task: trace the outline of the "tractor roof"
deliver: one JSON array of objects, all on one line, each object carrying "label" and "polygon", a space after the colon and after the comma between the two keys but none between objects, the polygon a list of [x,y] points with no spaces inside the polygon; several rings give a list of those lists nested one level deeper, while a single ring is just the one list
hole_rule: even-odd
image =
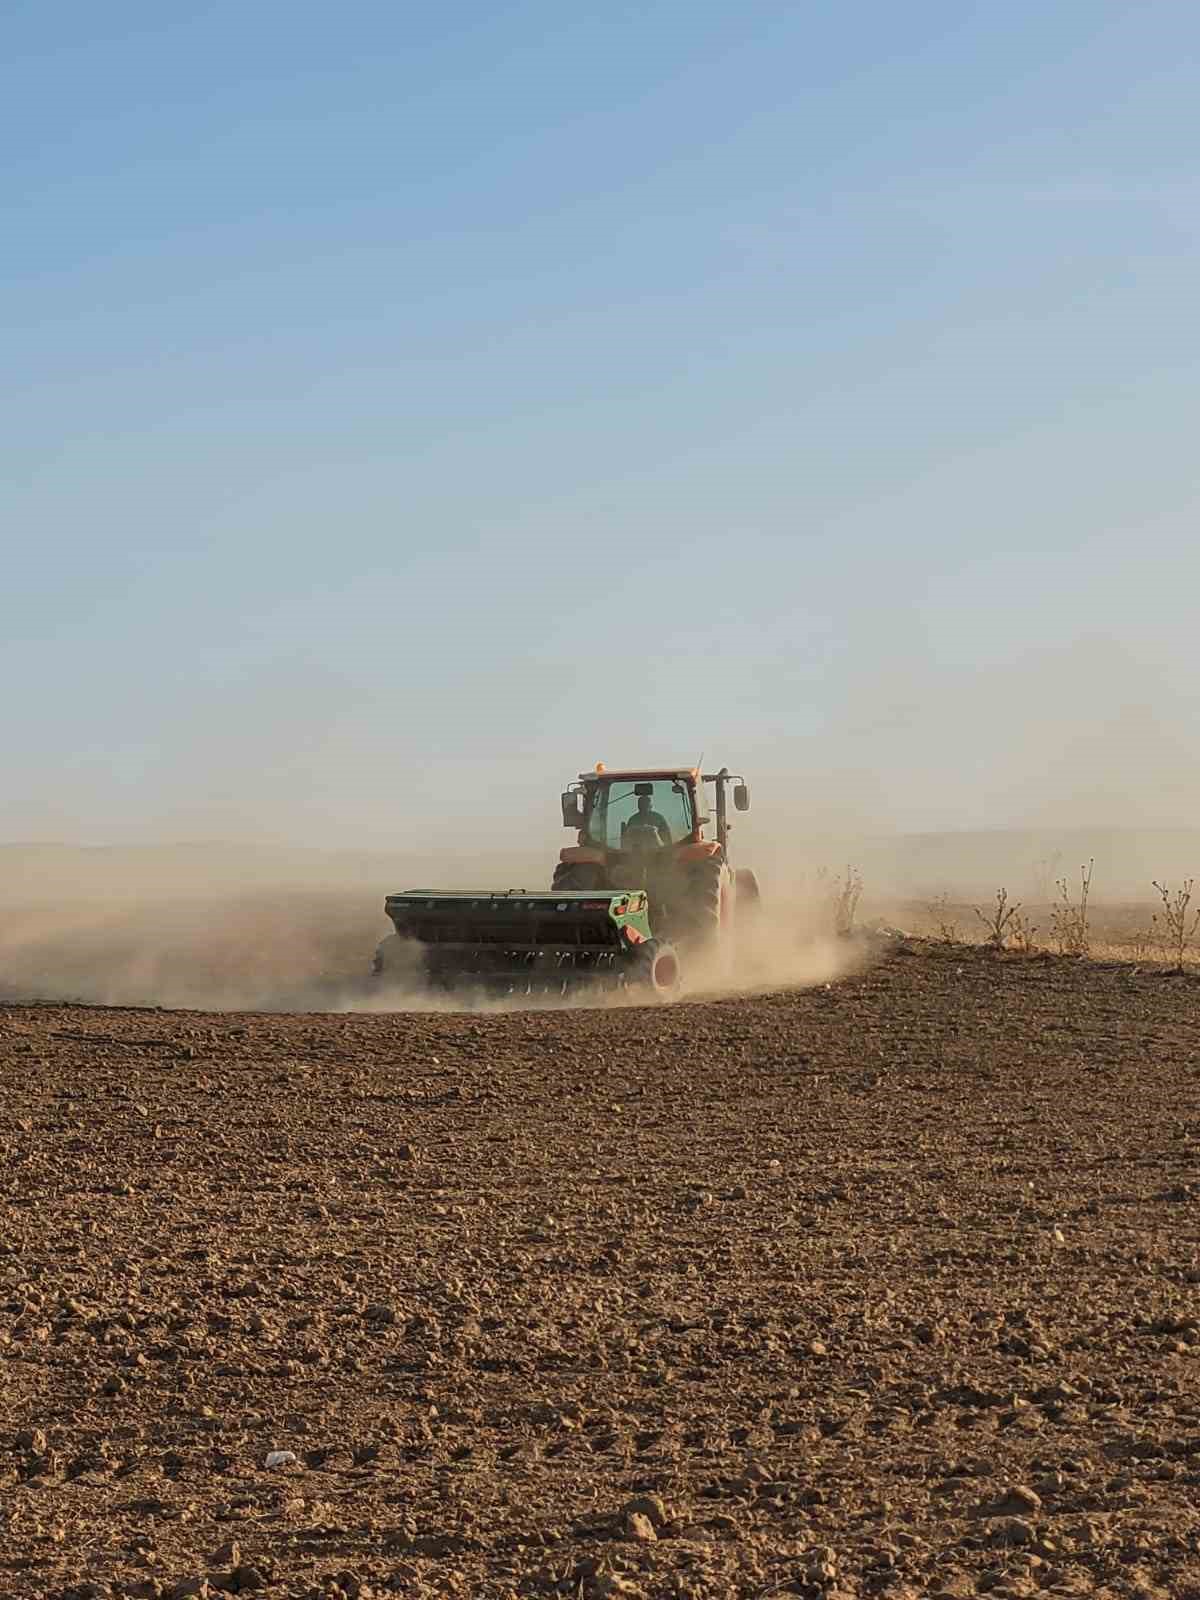
[{"label": "tractor roof", "polygon": [[602,768],[579,774],[581,781],[595,781],[599,779],[626,781],[637,781],[696,780],[699,776],[698,769],[612,769]]}]

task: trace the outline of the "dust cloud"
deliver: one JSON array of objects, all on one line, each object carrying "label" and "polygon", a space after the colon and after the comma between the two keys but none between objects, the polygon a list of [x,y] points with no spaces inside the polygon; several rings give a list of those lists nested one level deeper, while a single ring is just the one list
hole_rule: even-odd
[{"label": "dust cloud", "polygon": [[489,867],[471,852],[417,863],[398,856],[209,845],[78,850],[62,846],[0,847],[0,1000],[36,1000],[228,1010],[333,1010],[370,1005],[373,991],[368,981],[374,947],[390,928],[383,911],[383,896],[393,889],[422,884],[464,887],[475,881],[520,882],[530,865],[502,857]]},{"label": "dust cloud", "polygon": [[203,894],[101,905],[94,902],[65,907],[30,906],[6,908],[0,936],[0,1000],[37,999],[100,1004],[224,1010],[336,1009],[356,967],[365,972],[380,908],[360,893],[281,886],[270,892]]},{"label": "dust cloud", "polygon": [[[422,860],[395,855],[201,846],[79,850],[62,847],[0,847],[0,1001],[41,1000],[213,1010],[325,1011],[481,1008],[483,998],[438,1002],[413,985],[383,989],[369,976],[374,949],[391,930],[382,910],[386,892],[414,887],[538,889],[547,885],[556,838],[543,857],[438,850]],[[867,932],[881,924],[928,933],[930,903],[939,895],[955,900],[964,937],[979,937],[971,905],[987,905],[1000,885],[1029,906],[1046,905],[1058,875],[1074,880],[1080,862],[1094,860],[1093,909],[1131,907],[1129,927],[1148,922],[1151,880],[1200,876],[1200,830],[1016,829],[911,834],[823,833],[800,826],[773,827],[771,800],[736,844],[736,861],[754,867],[764,888],[760,913],[739,937],[736,965],[683,963],[684,996],[702,998],[832,982],[870,960],[871,940],[834,937],[830,890],[851,869],[863,879],[857,926]]]},{"label": "dust cloud", "polygon": [[[32,1000],[207,1010],[334,1011],[486,1009],[530,1002],[455,996],[453,1002],[429,996],[417,983],[380,986],[369,972],[375,947],[391,930],[381,905],[387,890],[419,884],[448,887],[525,885],[537,889],[548,875],[547,865],[502,858],[488,870],[468,856],[446,856],[415,868],[397,858],[241,851],[209,847],[73,851],[62,848],[0,849],[6,868],[0,902],[0,1001]],[[769,892],[730,965],[684,966],[684,996],[705,997],[827,982],[863,963],[861,946],[829,937],[815,898],[798,893],[772,897]],[[604,1004],[639,1003],[638,994],[605,998]],[[570,1003],[590,1003],[582,994]]]},{"label": "dust cloud", "polygon": [[[65,837],[126,838],[125,845],[0,844],[0,998],[228,1009],[344,1009],[380,1005],[367,977],[375,945],[388,931],[382,899],[396,888],[543,888],[562,838],[555,804],[559,785],[584,763],[538,732],[465,757],[415,759],[410,745],[381,737],[388,707],[374,702],[349,721],[342,685],[304,684],[285,671],[238,707],[226,696],[189,728],[186,761],[162,745],[157,772],[129,773],[121,790],[107,761],[103,786],[26,766],[0,808],[0,828],[57,826]],[[731,724],[686,728],[664,748],[662,729],[649,721],[636,741],[606,723],[587,753],[635,764],[706,746],[745,770],[755,794],[752,814],[734,818],[733,860],[758,871],[765,913],[734,971],[688,972],[689,992],[708,994],[832,981],[862,959],[859,946],[830,937],[821,879],[854,867],[865,883],[860,921],[920,928],[919,907],[941,895],[961,903],[965,928],[1000,887],[1028,903],[1045,905],[1059,876],[1075,881],[1080,864],[1094,860],[1093,904],[1153,909],[1152,881],[1200,880],[1200,748],[1188,686],[1168,668],[1099,637],[1024,651],[961,671],[946,670],[914,636],[907,655],[878,672],[854,671],[823,685],[819,719],[779,707],[776,737]],[[175,844],[214,833],[249,844]],[[405,851],[375,846],[401,837]]]}]

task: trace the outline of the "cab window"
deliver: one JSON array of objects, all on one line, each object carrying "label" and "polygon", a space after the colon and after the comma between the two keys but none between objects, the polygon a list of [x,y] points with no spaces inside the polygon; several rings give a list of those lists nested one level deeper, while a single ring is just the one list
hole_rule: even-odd
[{"label": "cab window", "polygon": [[640,781],[636,788],[649,790],[649,807],[639,807],[639,796],[632,781],[614,781],[593,786],[586,833],[589,842],[604,849],[619,850],[629,825],[647,812],[654,823],[664,827],[673,845],[693,835],[694,817],[689,785],[679,780]]}]

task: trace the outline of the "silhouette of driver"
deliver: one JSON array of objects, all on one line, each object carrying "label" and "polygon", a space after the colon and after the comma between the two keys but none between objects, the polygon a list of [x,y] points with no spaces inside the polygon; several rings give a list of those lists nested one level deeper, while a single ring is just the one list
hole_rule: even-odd
[{"label": "silhouette of driver", "polygon": [[646,843],[648,835],[653,834],[660,846],[665,847],[671,846],[672,840],[670,828],[663,816],[652,808],[652,784],[637,784],[634,791],[638,798],[638,811],[622,824],[621,834],[622,848],[628,843]]}]

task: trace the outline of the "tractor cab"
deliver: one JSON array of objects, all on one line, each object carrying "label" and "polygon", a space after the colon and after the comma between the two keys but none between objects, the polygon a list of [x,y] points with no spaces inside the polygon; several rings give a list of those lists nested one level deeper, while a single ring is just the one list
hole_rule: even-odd
[{"label": "tractor cab", "polygon": [[749,810],[749,792],[744,780],[725,769],[709,774],[698,768],[608,771],[602,764],[582,775],[561,797],[563,825],[577,832],[576,843],[560,851],[551,886],[557,890],[634,889],[647,891],[655,927],[674,942],[728,946],[737,895],[741,894],[743,908],[758,901],[758,887],[750,871],[734,872],[729,863],[729,801],[737,811]]},{"label": "tractor cab", "polygon": [[749,792],[743,780],[727,773],[703,774],[697,769],[670,769],[609,772],[600,764],[593,772],[585,773],[562,796],[563,825],[578,831],[578,849],[608,858],[626,853],[642,856],[666,849],[691,854],[691,846],[725,855],[728,843],[728,797],[732,784],[734,810],[749,810]]}]

